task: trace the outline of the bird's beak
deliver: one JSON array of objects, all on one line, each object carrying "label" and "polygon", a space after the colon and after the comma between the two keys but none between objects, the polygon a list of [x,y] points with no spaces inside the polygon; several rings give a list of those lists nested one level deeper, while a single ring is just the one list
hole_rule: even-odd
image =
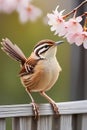
[{"label": "bird's beak", "polygon": [[65,42],[63,41],[58,41],[56,42],[55,43],[56,47],[57,46]]}]

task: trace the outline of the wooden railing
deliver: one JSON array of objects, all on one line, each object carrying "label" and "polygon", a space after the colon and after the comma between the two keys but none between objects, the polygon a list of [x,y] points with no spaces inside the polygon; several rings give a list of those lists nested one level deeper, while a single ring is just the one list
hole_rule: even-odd
[{"label": "wooden railing", "polygon": [[87,130],[87,100],[83,100],[85,101],[66,102],[58,103],[57,104],[59,108],[60,115],[59,117],[55,117],[50,105],[51,104],[40,104],[39,107],[40,112],[40,116],[37,121],[34,118],[32,110],[32,106],[30,104],[28,105],[8,105],[0,106],[0,130],[6,130],[6,122],[7,118],[11,118],[12,123],[11,124],[11,130]]}]

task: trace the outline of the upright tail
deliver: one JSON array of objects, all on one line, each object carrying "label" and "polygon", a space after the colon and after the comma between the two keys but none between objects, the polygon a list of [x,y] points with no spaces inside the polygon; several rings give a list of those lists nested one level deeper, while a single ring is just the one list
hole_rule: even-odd
[{"label": "upright tail", "polygon": [[2,45],[1,49],[8,55],[12,58],[16,60],[17,61],[21,62],[22,65],[25,63],[26,59],[25,55],[23,53],[20,49],[16,44],[12,44],[12,42],[7,38],[4,39],[3,38],[1,43]]}]

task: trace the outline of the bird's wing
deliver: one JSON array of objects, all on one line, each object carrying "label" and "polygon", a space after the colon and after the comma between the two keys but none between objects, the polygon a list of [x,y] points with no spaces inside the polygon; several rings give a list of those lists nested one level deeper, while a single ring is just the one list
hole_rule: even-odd
[{"label": "bird's wing", "polygon": [[20,73],[19,71],[19,76],[22,76],[32,74],[34,71],[35,67],[39,60],[36,60],[32,58],[29,58],[22,67]]},{"label": "bird's wing", "polygon": [[42,67],[40,67],[39,62],[43,62],[41,60],[37,60],[31,59],[33,60],[29,59],[24,65],[21,70],[19,74],[20,78],[21,76],[22,82],[27,89],[29,89],[29,91],[35,88],[36,90],[36,86],[37,87],[40,80],[44,73],[44,68]]}]

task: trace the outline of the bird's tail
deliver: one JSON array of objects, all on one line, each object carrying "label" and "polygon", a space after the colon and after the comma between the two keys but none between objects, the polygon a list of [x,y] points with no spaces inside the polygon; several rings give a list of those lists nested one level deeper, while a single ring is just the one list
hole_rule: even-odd
[{"label": "bird's tail", "polygon": [[7,38],[4,39],[3,38],[1,43],[2,45],[1,49],[8,55],[12,58],[16,60],[17,61],[21,62],[22,65],[25,63],[26,59],[25,55],[23,53],[20,49],[16,44],[12,44],[12,42]]}]

